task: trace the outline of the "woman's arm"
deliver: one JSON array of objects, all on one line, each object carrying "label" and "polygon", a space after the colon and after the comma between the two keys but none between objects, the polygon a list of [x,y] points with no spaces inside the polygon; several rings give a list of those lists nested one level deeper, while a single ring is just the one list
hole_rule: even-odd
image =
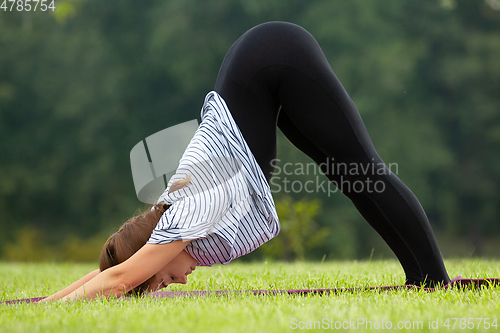
[{"label": "woman's arm", "polygon": [[108,296],[112,295],[119,296],[131,290],[151,277],[159,271],[181,252],[189,242],[179,241],[175,241],[167,244],[147,244],[144,246],[126,261],[120,264],[107,269],[93,277],[90,281],[86,282],[68,295],[52,298],[50,300],[61,299],[65,301],[70,300],[84,299],[91,300],[99,296]]},{"label": "woman's arm", "polygon": [[77,289],[86,283],[91,280],[100,273],[100,272],[99,268],[89,273],[83,277],[62,290],[44,299],[46,301],[48,301],[54,299],[59,299],[69,294]]}]

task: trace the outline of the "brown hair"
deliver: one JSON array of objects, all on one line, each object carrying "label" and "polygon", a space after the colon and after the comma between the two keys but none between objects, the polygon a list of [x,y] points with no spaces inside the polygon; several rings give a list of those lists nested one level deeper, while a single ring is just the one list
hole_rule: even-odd
[{"label": "brown hair", "polygon": [[[131,218],[122,225],[119,230],[109,237],[105,243],[102,250],[99,264],[101,272],[111,267],[119,264],[125,261],[146,244],[160,219],[163,214],[170,206],[164,202],[160,202],[141,214]],[[190,175],[186,175],[185,179],[178,180],[172,183],[169,189],[168,193],[175,192],[188,184],[191,180]],[[129,294],[140,294],[146,290],[148,285],[146,281],[130,291]]]},{"label": "brown hair", "polygon": [[[169,207],[166,203],[162,202],[153,206],[154,209],[148,209],[143,213],[128,220],[112,235],[108,238],[103,247],[100,258],[99,266],[101,272],[111,267],[119,264],[125,261],[146,244],[162,215]],[[134,293],[139,294],[145,291],[147,287],[147,281],[133,289],[130,293]]]}]

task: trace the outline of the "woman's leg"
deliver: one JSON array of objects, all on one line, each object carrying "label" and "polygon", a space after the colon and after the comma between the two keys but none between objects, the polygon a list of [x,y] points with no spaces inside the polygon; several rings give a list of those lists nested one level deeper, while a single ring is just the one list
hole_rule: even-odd
[{"label": "woman's leg", "polygon": [[[364,194],[360,192],[340,186],[340,190],[351,200],[360,213],[365,219],[380,235],[396,255],[402,266],[405,272],[406,278],[405,284],[420,284],[422,281],[422,275],[420,269],[416,260],[411,252],[400,236],[375,204]],[[323,173],[335,184],[342,184],[343,178],[331,170],[336,170],[337,166],[334,162],[327,167],[326,163],[330,162],[327,156],[299,131],[287,116],[285,112],[281,112],[278,119],[278,126],[288,139],[300,150],[304,152],[320,166]]]},{"label": "woman's leg", "polygon": [[[388,169],[375,151],[358,111],[332,70],[314,38],[305,30],[293,24],[280,22],[272,22],[257,26],[244,34],[231,48],[223,62],[217,81],[215,89],[225,100],[244,137],[268,179],[272,176],[273,169],[270,162],[275,156],[275,138],[279,109],[296,135],[290,135],[298,146],[307,139],[307,143],[300,148],[310,156],[319,156],[320,152],[341,167],[341,173],[329,175],[331,180],[343,185],[342,191],[351,198],[358,209],[388,243],[402,262],[409,280],[448,283],[448,277],[433,233],[424,211],[411,191]],[[369,184],[379,184],[378,191],[369,188]]]}]

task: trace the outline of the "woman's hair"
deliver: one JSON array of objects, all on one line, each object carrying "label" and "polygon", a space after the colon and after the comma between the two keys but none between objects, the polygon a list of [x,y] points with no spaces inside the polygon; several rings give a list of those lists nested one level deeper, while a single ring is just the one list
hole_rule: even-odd
[{"label": "woman's hair", "polygon": [[[169,207],[168,204],[162,203],[154,205],[152,209],[147,210],[143,213],[128,220],[112,235],[108,238],[103,247],[100,258],[99,266],[101,272],[111,267],[119,264],[125,261],[146,244],[162,215]],[[147,281],[132,290],[131,293],[139,294],[145,291],[147,287]]]},{"label": "woman's hair", "polygon": [[[101,272],[111,267],[119,264],[125,261],[146,244],[160,219],[163,214],[170,206],[163,202],[160,202],[141,214],[133,217],[128,220],[112,235],[108,238],[104,245],[101,253],[99,266]],[[191,178],[188,174],[185,179],[178,180],[171,184],[168,193],[172,193],[187,185],[190,182]],[[133,289],[130,293],[140,294],[146,290],[148,286],[147,281]]]}]

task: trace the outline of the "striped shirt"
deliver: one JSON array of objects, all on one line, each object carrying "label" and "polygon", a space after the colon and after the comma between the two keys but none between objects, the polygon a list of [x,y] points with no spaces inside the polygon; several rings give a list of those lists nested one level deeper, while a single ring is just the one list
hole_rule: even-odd
[{"label": "striped shirt", "polygon": [[[164,244],[179,240],[192,240],[184,249],[203,266],[211,266],[216,263],[227,264],[233,259],[249,253],[278,234],[280,226],[269,185],[221,96],[212,90],[206,97],[201,112],[202,121],[180,160],[176,173],[169,181],[167,188],[158,200],[171,205],[162,216],[148,241],[152,244]],[[191,176],[191,181],[181,189],[168,193],[173,182]]]}]

